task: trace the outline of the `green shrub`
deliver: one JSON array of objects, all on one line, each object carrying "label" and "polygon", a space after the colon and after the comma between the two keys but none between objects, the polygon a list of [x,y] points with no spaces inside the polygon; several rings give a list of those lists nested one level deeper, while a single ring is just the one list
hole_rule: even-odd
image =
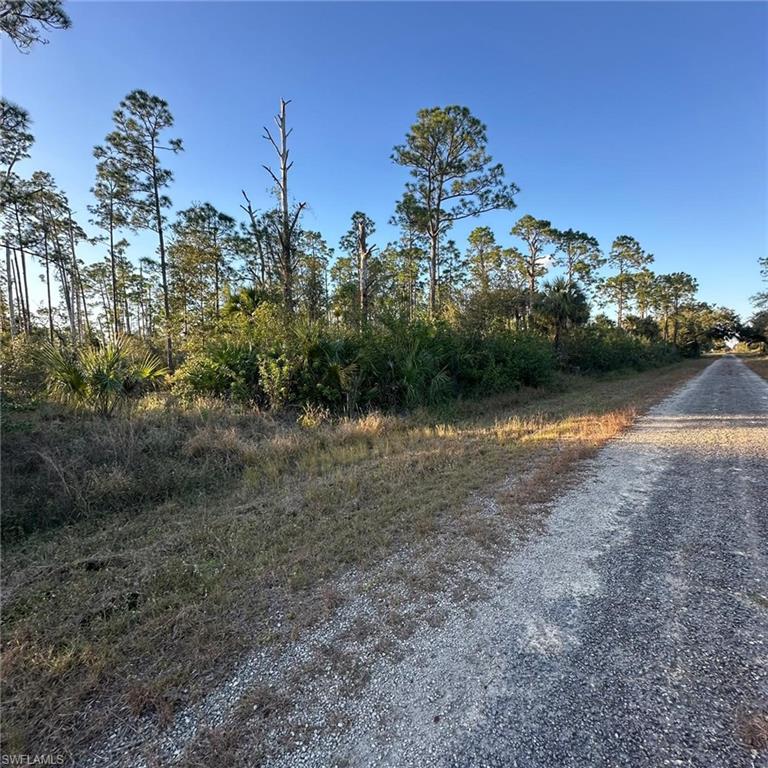
[{"label": "green shrub", "polygon": [[679,359],[679,352],[672,346],[639,338],[614,327],[593,325],[577,328],[562,337],[558,354],[549,338],[538,333],[500,330],[482,335],[464,331],[446,323],[417,321],[409,323],[394,321],[360,331],[296,321],[291,327],[279,326],[271,337],[259,324],[251,337],[203,346],[180,367],[174,379],[174,391],[185,397],[204,395],[248,402],[274,408],[315,406],[333,413],[353,413],[371,409],[410,409],[443,404],[457,396],[474,397],[498,393],[525,386],[540,386],[549,382],[558,368],[588,373],[658,366]]},{"label": "green shrub", "polygon": [[261,357],[259,361],[259,374],[266,404],[272,408],[279,408],[292,403],[292,391],[295,376],[292,361],[288,356],[281,354],[275,357],[267,356]]},{"label": "green shrub", "polygon": [[39,339],[17,336],[12,340],[5,338],[0,346],[0,368],[2,372],[2,385],[3,407],[31,404],[46,392],[46,370],[37,353],[43,341]]},{"label": "green shrub", "polygon": [[43,345],[38,354],[46,372],[46,382],[49,393],[56,399],[74,407],[92,411],[102,416],[111,416],[115,409],[132,397],[140,394],[164,377],[167,372],[158,357],[150,352],[143,352],[129,337],[120,337],[115,341],[103,345],[69,349],[47,343]]},{"label": "green shrub", "polygon": [[260,356],[256,347],[250,342],[228,342],[213,344],[204,352],[197,352],[187,358],[174,375],[172,385],[174,393],[185,399],[191,399],[198,395],[218,397],[242,403],[261,402],[265,396],[261,387]]},{"label": "green shrub", "polygon": [[624,369],[632,369],[641,370],[670,363],[680,359],[680,353],[674,346],[633,336],[623,330],[613,327],[591,325],[573,330],[562,340],[561,357],[564,367],[575,372],[605,372]]},{"label": "green shrub", "polygon": [[174,376],[174,392],[186,398],[202,395],[253,402],[273,408],[315,406],[332,412],[349,414],[373,408],[394,409],[439,405],[459,395],[473,396],[495,393],[525,385],[538,386],[549,381],[557,366],[551,344],[543,336],[503,331],[486,337],[462,333],[447,325],[416,321],[410,323],[394,322],[362,331],[331,329],[299,321],[287,332],[267,341],[263,334],[257,341],[242,341],[211,345],[189,357]]},{"label": "green shrub", "polygon": [[556,362],[552,344],[542,336],[526,333],[503,332],[484,338],[468,338],[463,341],[462,365],[458,372],[463,391],[472,396],[497,393],[523,386],[539,386],[550,381],[556,369]]}]

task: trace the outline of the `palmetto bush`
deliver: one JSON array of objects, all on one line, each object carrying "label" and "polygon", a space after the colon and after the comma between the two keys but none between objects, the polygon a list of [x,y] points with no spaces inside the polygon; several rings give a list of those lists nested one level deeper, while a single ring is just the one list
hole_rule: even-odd
[{"label": "palmetto bush", "polygon": [[587,373],[600,373],[624,369],[642,370],[671,363],[680,359],[680,353],[673,345],[651,341],[633,336],[620,328],[603,328],[593,325],[573,329],[564,336],[561,351],[562,362],[567,369]]},{"label": "palmetto bush", "polygon": [[120,337],[115,341],[102,345],[71,349],[61,348],[47,343],[40,351],[40,359],[46,370],[47,387],[51,396],[73,407],[85,409],[106,417],[111,416],[116,409],[133,397],[138,396],[161,380],[167,372],[160,359],[151,352],[139,351],[129,337]]},{"label": "palmetto bush", "polygon": [[413,408],[425,405],[435,405],[443,402],[456,393],[455,375],[458,339],[444,328],[420,321],[407,324],[394,324],[377,335],[371,334],[366,338],[369,358],[376,361],[372,367],[374,374],[371,390],[376,392],[378,402],[374,405]]},{"label": "palmetto bush", "polygon": [[490,394],[526,386],[538,386],[550,380],[557,366],[551,342],[539,334],[502,331],[483,336],[462,333],[446,324],[417,321],[402,323],[394,321],[361,330],[331,328],[298,320],[288,329],[272,326],[272,337],[259,331],[225,342],[207,342],[178,368],[173,380],[173,392],[190,401],[201,394],[252,403],[269,408],[302,408],[310,406],[348,415],[378,409],[397,410],[439,405],[454,397]]},{"label": "palmetto bush", "polygon": [[192,400],[198,396],[211,396],[242,403],[259,402],[262,393],[260,372],[261,354],[259,349],[252,341],[226,340],[210,342],[204,352],[194,351],[177,370],[173,378],[173,389],[176,394],[186,400]]}]

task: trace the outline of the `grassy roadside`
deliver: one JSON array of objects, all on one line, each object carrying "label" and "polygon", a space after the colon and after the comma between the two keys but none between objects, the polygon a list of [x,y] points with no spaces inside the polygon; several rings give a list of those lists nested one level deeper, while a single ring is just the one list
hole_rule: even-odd
[{"label": "grassy roadside", "polygon": [[[710,361],[697,360],[643,373],[599,379],[563,377],[556,387],[461,404],[442,414],[418,413],[405,417],[374,415],[333,424],[319,422],[304,429],[257,414],[205,409],[183,414],[158,407],[138,414],[130,423],[19,414],[19,422],[6,424],[4,454],[12,453],[14,503],[33,511],[57,495],[73,522],[7,545],[3,559],[3,690],[5,751],[75,753],[106,728],[148,713],[162,721],[202,692],[246,650],[259,644],[288,643],[334,609],[333,578],[351,566],[366,569],[406,544],[429,548],[432,536],[463,517],[474,492],[498,488],[497,500],[511,524],[525,520],[528,502],[540,502],[556,491],[576,463],[630,423],[635,412],[657,401]],[[465,534],[488,539],[490,531],[467,524]],[[502,490],[510,475],[518,482],[514,495]]]},{"label": "grassy roadside", "polygon": [[742,361],[755,372],[767,379],[768,379],[768,356],[741,356]]}]

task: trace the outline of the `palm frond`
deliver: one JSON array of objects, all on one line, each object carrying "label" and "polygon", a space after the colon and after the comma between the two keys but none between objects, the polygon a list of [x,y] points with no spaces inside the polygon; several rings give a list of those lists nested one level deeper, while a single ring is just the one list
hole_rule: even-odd
[{"label": "palm frond", "polygon": [[40,351],[40,358],[47,371],[49,392],[58,400],[77,407],[89,408],[105,416],[111,415],[116,408],[129,397],[163,378],[167,371],[158,357],[149,351],[137,357],[134,342],[129,338],[124,336],[104,345],[94,345],[77,350],[67,351],[49,344]]}]

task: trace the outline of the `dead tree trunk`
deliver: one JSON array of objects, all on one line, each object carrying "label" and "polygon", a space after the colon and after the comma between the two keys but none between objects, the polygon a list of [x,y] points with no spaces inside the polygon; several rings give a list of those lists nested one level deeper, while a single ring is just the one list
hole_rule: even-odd
[{"label": "dead tree trunk", "polygon": [[256,213],[252,206],[251,202],[244,190],[241,190],[243,196],[246,201],[247,205],[240,205],[241,209],[246,212],[250,220],[252,233],[256,246],[259,259],[259,272],[258,281],[261,288],[266,287],[267,274],[266,265],[266,256],[264,251],[263,236],[263,231],[257,222]]},{"label": "dead tree trunk", "polygon": [[279,200],[279,222],[277,228],[277,233],[280,246],[279,259],[279,268],[282,284],[284,305],[288,314],[292,314],[294,309],[293,287],[295,268],[295,251],[293,247],[294,232],[305,203],[299,203],[292,214],[289,208],[288,181],[288,173],[294,163],[289,161],[289,152],[287,141],[292,131],[287,129],[286,114],[286,105],[291,102],[281,99],[279,114],[274,118],[278,131],[278,142],[266,127],[264,138],[268,140],[277,153],[280,165],[280,178],[267,165],[263,166],[275,182]]}]

